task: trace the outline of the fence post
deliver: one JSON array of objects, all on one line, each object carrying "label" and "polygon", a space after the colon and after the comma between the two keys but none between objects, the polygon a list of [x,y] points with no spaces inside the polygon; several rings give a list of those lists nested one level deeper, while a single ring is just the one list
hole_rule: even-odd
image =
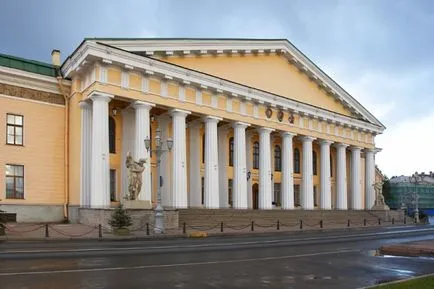
[{"label": "fence post", "polygon": [[98,226],[98,235],[99,239],[102,239],[102,226],[100,223]]},{"label": "fence post", "polygon": [[281,221],[277,220],[277,230],[280,230],[280,222]]},{"label": "fence post", "polygon": [[323,226],[323,220],[321,218],[320,223],[320,227],[322,230]]},{"label": "fence post", "polygon": [[378,221],[378,225],[381,225],[381,218],[379,218]]},{"label": "fence post", "polygon": [[183,234],[186,234],[186,224],[187,223],[183,222]]},{"label": "fence post", "polygon": [[149,231],[149,223],[146,223],[146,235],[150,236],[149,235],[150,232]]},{"label": "fence post", "polygon": [[223,232],[224,230],[224,226],[223,222],[221,222],[221,226],[220,231]]},{"label": "fence post", "polygon": [[303,222],[304,221],[300,220],[300,229],[303,229]]},{"label": "fence post", "polygon": [[404,224],[406,224],[406,216],[404,216]]},{"label": "fence post", "polygon": [[392,225],[394,225],[395,221],[393,217],[392,220]]},{"label": "fence post", "polygon": [[364,218],[364,224],[363,222],[364,226],[366,226],[367,222],[366,218],[365,220]]},{"label": "fence post", "polygon": [[348,227],[350,227],[350,219],[348,219],[347,226]]},{"label": "fence post", "polygon": [[254,221],[252,221],[251,224],[251,231],[254,231]]},{"label": "fence post", "polygon": [[48,238],[49,238],[49,229],[48,224],[45,224],[45,237]]}]

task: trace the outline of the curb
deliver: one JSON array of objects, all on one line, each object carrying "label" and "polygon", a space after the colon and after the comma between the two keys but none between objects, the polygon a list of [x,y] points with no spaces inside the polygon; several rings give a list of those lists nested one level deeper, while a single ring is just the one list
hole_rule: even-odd
[{"label": "curb", "polygon": [[371,286],[367,287],[361,287],[357,289],[373,289],[377,288],[380,289],[385,286],[396,284],[399,284],[408,281],[415,280],[427,277],[434,277],[434,273],[429,273],[431,274],[427,274],[413,277],[406,279],[402,279],[390,282],[388,282]]}]

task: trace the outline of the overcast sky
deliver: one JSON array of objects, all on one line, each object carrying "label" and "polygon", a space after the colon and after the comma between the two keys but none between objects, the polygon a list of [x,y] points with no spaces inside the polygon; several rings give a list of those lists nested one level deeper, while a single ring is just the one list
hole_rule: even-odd
[{"label": "overcast sky", "polygon": [[61,49],[63,61],[85,37],[238,37],[265,38],[287,38],[376,116],[387,128],[383,135],[377,137],[376,145],[384,149],[375,159],[381,170],[389,176],[434,170],[434,11],[434,1],[428,0],[309,0],[263,1],[255,0],[243,1],[229,0],[207,1],[201,0],[107,1],[46,1],[2,0],[0,12],[0,52],[42,61],[50,62],[51,49]]}]

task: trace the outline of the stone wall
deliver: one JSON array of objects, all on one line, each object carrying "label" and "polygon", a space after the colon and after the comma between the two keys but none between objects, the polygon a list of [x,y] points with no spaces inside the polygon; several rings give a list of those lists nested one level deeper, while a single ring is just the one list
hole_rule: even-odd
[{"label": "stone wall", "polygon": [[[92,226],[96,226],[100,224],[105,228],[110,228],[108,223],[115,208],[103,209],[79,208],[79,223],[88,225]],[[131,230],[146,229],[146,223],[150,223],[150,229],[154,223],[154,210],[134,209],[127,209],[128,212],[132,219],[132,225],[130,228]],[[177,210],[164,210],[165,226],[166,229],[174,229],[178,228],[179,219]]]},{"label": "stone wall", "polygon": [[62,205],[27,205],[5,204],[1,204],[0,209],[8,213],[15,213],[17,222],[22,223],[52,223],[63,222],[64,218],[63,207]]}]

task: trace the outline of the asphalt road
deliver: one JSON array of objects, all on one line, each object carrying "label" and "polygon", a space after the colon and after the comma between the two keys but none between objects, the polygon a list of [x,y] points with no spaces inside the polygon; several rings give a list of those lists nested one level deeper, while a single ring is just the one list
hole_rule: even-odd
[{"label": "asphalt road", "polygon": [[358,288],[383,282],[434,272],[434,259],[379,256],[375,256],[375,252],[382,244],[417,240],[434,239],[434,226],[426,227],[400,227],[332,232],[303,232],[270,236],[236,237],[142,241],[110,241],[28,242],[0,243],[0,289],[33,288],[79,289],[90,288],[231,288]]}]

